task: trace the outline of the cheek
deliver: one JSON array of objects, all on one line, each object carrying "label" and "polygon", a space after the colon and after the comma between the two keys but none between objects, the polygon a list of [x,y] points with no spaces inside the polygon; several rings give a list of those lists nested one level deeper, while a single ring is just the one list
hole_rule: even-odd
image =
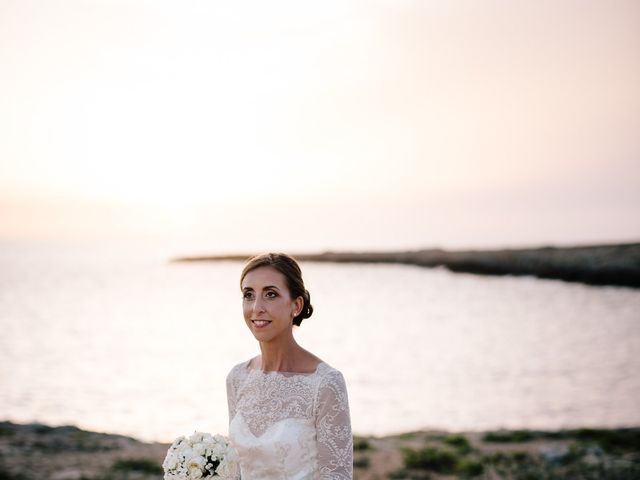
[{"label": "cheek", "polygon": [[283,316],[287,317],[291,317],[291,316],[293,312],[293,308],[290,302],[283,302],[283,303],[280,308],[280,311]]}]

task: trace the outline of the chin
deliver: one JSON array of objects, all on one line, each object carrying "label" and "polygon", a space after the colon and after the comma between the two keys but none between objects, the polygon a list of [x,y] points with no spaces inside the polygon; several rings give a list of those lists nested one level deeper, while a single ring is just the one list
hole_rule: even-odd
[{"label": "chin", "polygon": [[251,330],[251,332],[255,339],[262,342],[271,340],[273,336],[269,333],[265,332],[257,332],[253,330]]}]

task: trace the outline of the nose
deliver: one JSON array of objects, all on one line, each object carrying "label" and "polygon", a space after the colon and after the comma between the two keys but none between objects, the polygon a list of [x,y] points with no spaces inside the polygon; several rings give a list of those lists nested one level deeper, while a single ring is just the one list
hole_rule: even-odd
[{"label": "nose", "polygon": [[261,297],[257,297],[253,304],[253,308],[252,309],[254,313],[260,313],[265,311],[264,305],[264,301]]}]

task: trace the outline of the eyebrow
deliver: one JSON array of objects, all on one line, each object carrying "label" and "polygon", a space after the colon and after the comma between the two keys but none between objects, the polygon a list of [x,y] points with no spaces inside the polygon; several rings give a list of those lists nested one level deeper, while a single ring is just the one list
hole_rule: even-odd
[{"label": "eyebrow", "polygon": [[[262,288],[264,289],[262,290],[271,289],[279,290],[279,288],[277,286],[273,285],[268,285]],[[244,287],[243,290],[244,291],[251,290],[255,290],[251,287]]]}]

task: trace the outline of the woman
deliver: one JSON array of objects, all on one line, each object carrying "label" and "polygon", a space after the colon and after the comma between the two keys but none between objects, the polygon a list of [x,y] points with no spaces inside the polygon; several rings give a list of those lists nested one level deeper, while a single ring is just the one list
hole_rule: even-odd
[{"label": "woman", "polygon": [[347,393],[344,379],[341,373],[297,344],[292,329],[313,313],[309,293],[305,288],[299,266],[293,258],[285,254],[269,253],[250,258],[242,271],[240,281],[245,322],[259,343],[261,354],[232,368],[227,378],[227,393],[229,408],[229,435],[231,443],[239,454],[242,480],[307,479],[352,479],[353,447]]}]

